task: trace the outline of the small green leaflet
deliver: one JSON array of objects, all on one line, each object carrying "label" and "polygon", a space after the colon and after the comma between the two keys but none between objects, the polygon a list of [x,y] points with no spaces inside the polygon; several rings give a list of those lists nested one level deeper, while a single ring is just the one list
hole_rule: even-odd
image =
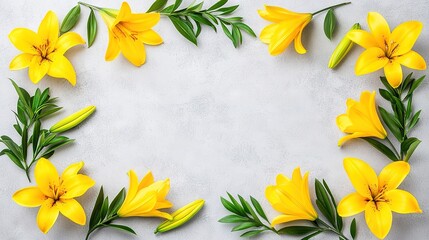
[{"label": "small green leaflet", "polygon": [[332,40],[333,35],[336,25],[336,18],[334,14],[334,10],[333,9],[329,9],[325,17],[324,22],[324,30],[326,37],[330,40]]},{"label": "small green leaflet", "polygon": [[175,27],[179,32],[179,33],[194,44],[197,45],[197,43],[196,34],[194,34],[193,29],[188,25],[186,20],[184,20],[179,17],[173,16],[169,16],[169,18]]},{"label": "small green leaflet", "polygon": [[350,234],[354,240],[356,238],[357,228],[356,223],[356,219],[354,218],[351,223],[350,228]]},{"label": "small green leaflet", "polygon": [[78,4],[69,11],[63,21],[60,28],[60,33],[63,34],[71,30],[77,23],[79,19],[81,10],[80,5]]},{"label": "small green leaflet", "polygon": [[97,32],[97,22],[93,9],[91,9],[90,15],[89,15],[87,23],[87,31],[88,47],[91,47],[95,39]]},{"label": "small green leaflet", "polygon": [[155,12],[160,10],[167,4],[168,0],[156,0],[147,11],[148,13],[151,12]]}]

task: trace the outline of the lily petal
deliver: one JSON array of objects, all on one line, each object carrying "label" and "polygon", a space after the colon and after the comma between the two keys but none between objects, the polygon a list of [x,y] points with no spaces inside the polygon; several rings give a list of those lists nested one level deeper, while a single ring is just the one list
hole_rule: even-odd
[{"label": "lily petal", "polygon": [[55,46],[56,43],[59,35],[59,23],[58,18],[54,12],[52,11],[48,11],[41,23],[40,23],[38,31],[38,35],[40,36],[43,41],[47,41],[49,45]]},{"label": "lily petal", "polygon": [[367,203],[368,199],[362,196],[358,193],[352,193],[343,198],[338,205],[338,214],[343,217],[347,217],[355,215],[364,211]]},{"label": "lily petal", "polygon": [[268,44],[271,42],[271,39],[273,36],[278,27],[278,24],[276,23],[266,26],[261,32],[260,35],[260,40],[265,43]]},{"label": "lily petal", "polygon": [[138,178],[136,174],[133,170],[131,170],[128,172],[129,178],[129,188],[127,194],[123,203],[122,206],[126,206],[130,204],[130,203],[134,198],[138,190]]},{"label": "lily petal", "polygon": [[387,57],[385,57],[385,53],[380,48],[372,47],[374,48],[369,48],[362,53],[359,57],[356,63],[355,67],[355,71],[356,75],[362,75],[370,73],[378,70],[384,67],[389,61]]},{"label": "lily petal", "polygon": [[278,174],[276,177],[276,184],[279,185],[289,183],[291,180],[287,177],[282,174]]},{"label": "lily petal", "polygon": [[394,59],[395,62],[397,62],[402,65],[412,69],[421,70],[425,70],[426,68],[426,63],[424,59],[421,55],[414,51],[409,51],[409,52],[403,55],[399,56]]},{"label": "lily petal", "polygon": [[83,38],[78,34],[73,32],[68,32],[64,34],[58,39],[58,40],[56,44],[56,52],[63,54],[68,50],[73,47],[80,44],[84,44],[85,42]]},{"label": "lily petal", "polygon": [[111,61],[113,60],[119,55],[120,51],[120,47],[118,41],[114,36],[112,32],[109,31],[109,40],[108,47],[106,51],[105,58],[106,61]]},{"label": "lily petal", "polygon": [[172,217],[170,214],[156,210],[154,210],[146,213],[139,214],[138,216],[143,217],[157,217],[164,218],[171,221]]},{"label": "lily petal", "polygon": [[37,83],[48,73],[51,64],[50,61],[42,59],[40,56],[34,56],[31,61],[29,67],[29,72],[28,72],[30,80],[34,83],[36,84]]},{"label": "lily petal", "polygon": [[153,12],[151,13],[137,14],[133,14],[129,16],[127,16],[127,19],[122,20],[121,25],[129,29],[132,29],[138,31],[145,31],[150,29],[156,25],[160,20],[160,14],[158,13]]},{"label": "lily petal", "polygon": [[89,177],[85,175],[79,174],[75,175],[67,178],[63,180],[62,187],[67,190],[66,191],[61,197],[61,199],[69,199],[81,196],[90,188],[95,185],[95,181],[93,180]]},{"label": "lily petal", "polygon": [[287,10],[287,9],[275,6],[271,6],[265,5],[265,10],[258,10],[258,14],[264,19],[272,22],[276,22],[277,23],[282,21],[289,20],[295,17],[298,17],[304,13],[298,13]]},{"label": "lily petal", "polygon": [[42,232],[46,234],[51,228],[54,224],[58,216],[59,212],[59,211],[53,199],[49,198],[42,204],[38,212],[37,217],[37,223],[39,228]]},{"label": "lily petal", "polygon": [[403,214],[412,213],[422,213],[422,212],[416,199],[413,195],[406,191],[397,189],[395,189],[385,193],[385,198],[387,201],[391,210],[395,212]]},{"label": "lily petal", "polygon": [[140,190],[149,186],[154,183],[154,177],[151,171],[149,171],[143,178],[140,182],[138,188],[138,190]]},{"label": "lily petal", "polygon": [[359,159],[355,158],[345,158],[343,163],[346,171],[353,185],[356,190],[361,196],[366,197],[370,199],[378,193],[378,179],[376,174],[369,164]]},{"label": "lily petal", "polygon": [[347,37],[352,41],[366,49],[374,47],[378,47],[378,44],[376,40],[373,35],[366,31],[362,30],[358,29],[360,30],[354,30],[350,31],[347,33]]},{"label": "lily petal", "polygon": [[391,41],[396,43],[397,44],[398,44],[393,54],[393,56],[399,56],[408,52],[411,50],[418,38],[422,30],[423,26],[424,25],[420,22],[416,21],[409,21],[401,24],[394,29],[391,35]]},{"label": "lily petal", "polygon": [[304,29],[311,20],[310,18],[309,20],[302,25],[297,36],[294,41],[294,43],[295,51],[300,54],[305,54],[307,52],[301,41],[302,33]]},{"label": "lily petal", "polygon": [[81,225],[85,225],[86,221],[86,216],[83,208],[82,207],[76,200],[72,199],[61,199],[63,200],[57,202],[56,204],[60,212],[66,217],[75,223]]},{"label": "lily petal", "polygon": [[68,166],[63,172],[61,178],[64,180],[70,177],[77,175],[77,174],[84,165],[84,162],[82,161],[75,163]]},{"label": "lily petal", "polygon": [[50,56],[52,55],[51,59],[52,63],[50,69],[49,67],[48,75],[54,77],[59,78],[63,78],[69,81],[72,86],[75,86],[76,82],[76,74],[72,64],[70,62],[67,58],[62,55],[58,53],[56,54],[51,54]]},{"label": "lily petal", "polygon": [[[269,51],[272,56],[278,55],[284,51],[297,36],[300,30],[301,24],[305,23],[304,19],[300,18],[297,18],[290,21],[281,22],[272,37],[269,46]],[[311,19],[311,14],[310,17]]]},{"label": "lily petal", "polygon": [[150,45],[158,45],[163,43],[163,39],[162,38],[158,33],[153,30],[149,29],[144,31],[139,34],[139,39],[144,43]]},{"label": "lily petal", "polygon": [[271,225],[272,226],[274,227],[276,225],[293,221],[302,220],[306,220],[298,216],[294,215],[279,215],[272,220]]},{"label": "lily petal", "polygon": [[341,146],[346,142],[352,139],[361,138],[371,136],[371,134],[360,132],[354,132],[354,133],[343,136],[338,142],[338,146],[340,147]]},{"label": "lily petal", "polygon": [[386,78],[389,83],[393,88],[397,88],[401,83],[403,78],[401,65],[398,63],[394,61],[389,61],[384,67],[384,71]]},{"label": "lily petal", "polygon": [[24,53],[17,55],[11,62],[8,69],[13,70],[18,70],[29,67],[29,66],[34,55],[32,54],[26,53]]},{"label": "lily petal", "polygon": [[372,233],[380,239],[384,239],[390,231],[392,223],[392,213],[390,209],[388,204],[384,202],[378,202],[377,205],[372,201],[366,205],[365,214],[365,219],[368,226]]},{"label": "lily petal", "polygon": [[124,37],[119,41],[119,45],[122,52],[122,53],[127,60],[136,66],[140,66],[144,64],[146,59],[146,55],[144,45],[139,41],[135,40],[130,37]]},{"label": "lily petal", "polygon": [[369,27],[377,42],[379,46],[379,47],[383,48],[385,46],[385,42],[388,42],[390,37],[390,29],[388,24],[384,17],[380,14],[376,12],[369,12],[368,15],[367,19]]},{"label": "lily petal", "polygon": [[11,42],[16,48],[25,53],[36,54],[38,54],[37,49],[34,47],[42,44],[42,42],[40,36],[35,33],[35,32],[25,28],[17,28],[13,30],[12,30],[10,34],[9,33],[9,38]]},{"label": "lily petal", "polygon": [[37,207],[43,204],[43,203],[46,199],[46,197],[41,191],[38,187],[28,187],[20,190],[14,193],[13,197],[12,197],[15,202],[20,205],[26,207]]},{"label": "lily petal", "polygon": [[401,161],[397,161],[389,164],[385,167],[384,167],[380,173],[378,178],[379,180],[379,192],[383,192],[382,191],[386,192],[397,188],[402,182],[406,177],[410,171],[410,166],[407,162]]},{"label": "lily petal", "polygon": [[48,160],[44,158],[40,158],[37,162],[35,169],[35,179],[38,186],[41,191],[45,195],[52,198],[54,197],[51,187],[52,186],[58,186],[59,184],[59,178],[58,173],[54,165]]}]

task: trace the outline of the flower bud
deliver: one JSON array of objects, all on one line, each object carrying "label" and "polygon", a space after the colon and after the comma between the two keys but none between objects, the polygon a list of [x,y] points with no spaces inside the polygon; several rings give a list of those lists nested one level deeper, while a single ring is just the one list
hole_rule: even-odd
[{"label": "flower bud", "polygon": [[168,220],[159,225],[155,231],[155,234],[160,232],[160,233],[168,231],[176,228],[182,225],[188,221],[194,216],[198,213],[203,206],[205,202],[203,199],[199,199],[193,202],[192,202],[181,208],[172,214],[172,220]]},{"label": "flower bud", "polygon": [[[328,67],[332,69],[336,67],[348,53],[354,44],[347,36],[347,33],[335,49],[331,56],[330,60],[329,61]],[[361,28],[359,23],[355,23],[350,30],[351,31],[352,30],[361,29]]]},{"label": "flower bud", "polygon": [[88,117],[95,111],[96,107],[94,106],[89,106],[85,108],[80,110],[61,120],[55,124],[50,128],[50,131],[56,133],[60,132],[64,132],[76,126],[86,119]]}]

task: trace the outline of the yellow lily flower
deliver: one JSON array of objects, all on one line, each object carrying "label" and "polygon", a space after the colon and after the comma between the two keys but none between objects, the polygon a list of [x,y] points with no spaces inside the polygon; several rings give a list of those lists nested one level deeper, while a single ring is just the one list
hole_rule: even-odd
[{"label": "yellow lily flower", "polygon": [[100,13],[108,28],[109,32],[109,42],[105,57],[105,61],[113,61],[119,54],[121,52],[127,60],[136,66],[140,66],[144,64],[146,59],[144,44],[153,45],[158,45],[163,42],[162,38],[154,31],[151,28],[155,26],[160,20],[160,13],[149,13],[133,14],[127,2],[123,2],[119,11],[110,9],[101,9]]},{"label": "yellow lily flower", "polygon": [[273,219],[271,225],[274,226],[278,224],[299,220],[306,220],[313,221],[317,219],[318,215],[311,202],[308,183],[308,178],[309,174],[307,171],[302,177],[300,168],[296,168],[293,172],[292,179],[290,179],[281,174],[277,175],[276,181],[276,185],[268,186],[265,193],[266,197],[273,208],[278,211],[284,213],[284,215],[280,215]]},{"label": "yellow lily flower", "polygon": [[296,13],[280,7],[274,6],[265,6],[265,10],[258,10],[259,15],[264,19],[273,22],[262,30],[260,34],[260,40],[269,45],[269,53],[272,55],[278,55],[285,51],[285,50],[293,40],[296,52],[300,54],[305,54],[306,50],[303,46],[301,40],[302,31],[312,19],[313,15],[310,13]]},{"label": "yellow lily flower", "polygon": [[169,179],[162,181],[154,182],[154,177],[150,171],[139,183],[138,178],[134,171],[130,170],[128,174],[130,178],[130,185],[125,199],[122,205],[118,211],[118,217],[161,217],[169,220],[173,219],[170,214],[159,211],[159,209],[171,208],[172,204],[165,199],[170,189],[170,183]]},{"label": "yellow lily flower", "polygon": [[382,124],[379,118],[376,110],[375,97],[375,92],[365,91],[361,93],[360,101],[358,102],[352,99],[347,99],[347,113],[339,115],[336,119],[336,123],[340,130],[344,132],[350,134],[341,138],[338,143],[339,146],[343,145],[346,141],[356,138],[369,137],[376,137],[380,139],[386,139],[387,133]]},{"label": "yellow lily flower", "polygon": [[348,33],[348,37],[354,42],[366,49],[360,56],[356,62],[355,71],[356,75],[364,75],[378,70],[384,67],[384,73],[389,83],[392,87],[397,88],[401,83],[403,78],[401,65],[405,66],[412,69],[421,70],[426,70],[426,63],[422,56],[416,52],[411,50],[422,30],[423,24],[417,21],[410,21],[402,23],[391,32],[388,24],[381,14],[374,12],[370,12],[367,19],[370,30],[370,33],[363,30],[355,30]]},{"label": "yellow lily flower", "polygon": [[401,161],[392,162],[382,169],[378,177],[373,169],[365,162],[359,159],[353,158],[346,158],[344,161],[344,167],[356,191],[355,193],[350,194],[342,199],[338,206],[338,214],[343,217],[348,217],[359,213],[365,211],[365,219],[368,226],[372,233],[377,237],[381,239],[385,238],[389,232],[392,224],[392,211],[403,214],[412,213],[422,213],[418,203],[414,196],[408,192],[397,188],[402,182],[408,174],[410,170],[410,166],[407,162]]},{"label": "yellow lily flower", "polygon": [[43,233],[47,233],[51,229],[60,213],[74,222],[80,225],[85,225],[86,221],[86,216],[83,208],[74,198],[81,196],[96,183],[89,177],[78,173],[85,163],[81,162],[72,164],[64,170],[60,177],[55,167],[48,159],[42,158],[38,160],[35,169],[35,177],[37,186],[24,188],[13,194],[13,200],[18,204],[25,207],[40,207],[37,217],[37,223],[39,228]]},{"label": "yellow lily flower", "polygon": [[86,43],[78,33],[69,32],[59,37],[59,24],[58,19],[54,12],[49,11],[44,18],[39,26],[37,33],[31,30],[24,28],[16,28],[9,34],[9,38],[13,45],[19,50],[23,52],[14,58],[9,65],[10,70],[19,70],[29,67],[28,73],[30,80],[34,83],[38,83],[46,74],[52,77],[66,79],[74,86],[76,83],[76,73],[71,63],[63,54],[73,46]]}]

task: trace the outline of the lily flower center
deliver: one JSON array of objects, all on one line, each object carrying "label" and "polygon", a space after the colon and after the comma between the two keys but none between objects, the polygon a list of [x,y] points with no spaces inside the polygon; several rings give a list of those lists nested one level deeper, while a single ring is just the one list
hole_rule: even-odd
[{"label": "lily flower center", "polygon": [[38,46],[33,45],[33,47],[41,58],[43,59],[41,60],[46,60],[51,61],[48,57],[51,53],[55,52],[55,48],[53,48],[51,43],[50,42],[48,38],[44,43]]},{"label": "lily flower center", "polygon": [[395,52],[399,46],[400,45],[396,42],[392,40],[389,40],[389,41],[385,39],[384,42],[385,46],[384,53],[385,51],[385,56],[389,59],[393,59]]},{"label": "lily flower center", "polygon": [[133,31],[129,29],[120,22],[121,23],[116,24],[114,28],[112,30],[115,37],[116,38],[124,38],[131,37],[134,41],[138,39],[138,32],[134,31]]},{"label": "lily flower center", "polygon": [[58,184],[54,183],[49,183],[49,188],[52,192],[52,197],[49,198],[52,198],[54,200],[54,204],[67,192],[65,188],[62,186],[63,181],[60,177],[59,179],[59,183]]}]

